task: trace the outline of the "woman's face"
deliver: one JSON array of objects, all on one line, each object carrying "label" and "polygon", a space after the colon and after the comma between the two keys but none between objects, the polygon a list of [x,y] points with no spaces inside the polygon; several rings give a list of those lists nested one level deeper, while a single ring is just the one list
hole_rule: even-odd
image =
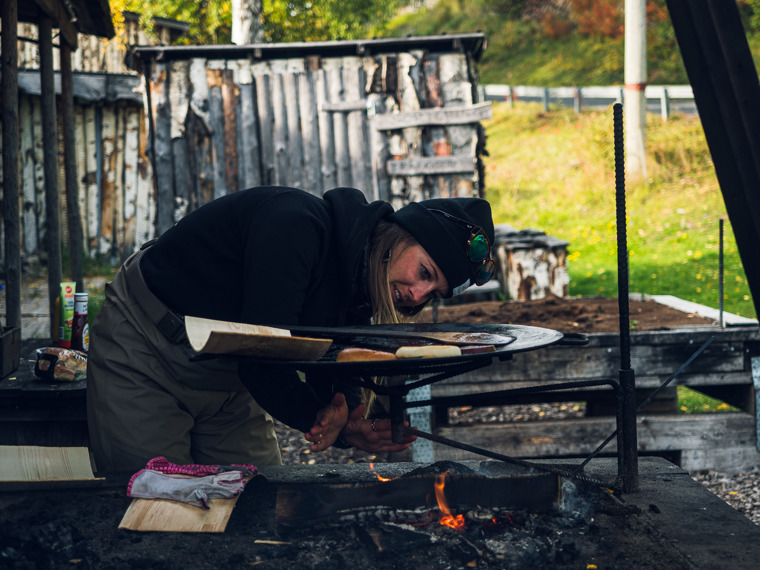
[{"label": "woman's face", "polygon": [[435,297],[443,297],[448,291],[448,283],[440,269],[421,245],[415,243],[404,246],[398,251],[394,250],[389,263],[389,279],[393,301],[396,306],[405,307],[414,307]]}]

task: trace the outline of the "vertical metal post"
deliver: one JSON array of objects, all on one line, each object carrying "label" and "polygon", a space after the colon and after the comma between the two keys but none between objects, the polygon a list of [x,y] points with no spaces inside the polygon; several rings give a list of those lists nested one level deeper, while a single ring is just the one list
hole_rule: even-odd
[{"label": "vertical metal post", "polygon": [[626,225],[624,145],[623,120],[623,106],[616,103],[613,107],[613,118],[615,157],[616,205],[617,237],[618,285],[618,294],[620,325],[620,341],[621,363],[619,374],[620,392],[618,400],[619,411],[618,416],[618,457],[619,477],[624,491],[629,492],[638,490],[638,473],[635,377],[634,372],[631,368],[630,346],[629,298],[627,240]]},{"label": "vertical metal post", "polygon": [[668,90],[665,86],[662,90],[661,101],[661,117],[663,121],[667,121],[669,117],[670,109],[670,104]]},{"label": "vertical metal post", "polygon": [[751,374],[753,382],[755,397],[756,446],[757,450],[760,451],[760,356],[753,356],[751,359]]},{"label": "vertical metal post", "polygon": [[722,329],[724,326],[724,220],[722,217],[719,221],[719,325]]}]

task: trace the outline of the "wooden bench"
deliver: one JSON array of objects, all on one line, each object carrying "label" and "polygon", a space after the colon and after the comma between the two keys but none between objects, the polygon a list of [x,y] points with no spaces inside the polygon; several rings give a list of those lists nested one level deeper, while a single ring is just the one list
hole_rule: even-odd
[{"label": "wooden bench", "polygon": [[[664,455],[689,470],[714,468],[729,471],[742,471],[760,465],[756,436],[754,375],[760,377],[760,327],[756,325],[682,328],[667,331],[635,332],[631,334],[631,366],[636,376],[637,401],[641,402],[673,374],[709,337],[714,339],[706,350],[672,382],[673,388],[638,414],[638,444],[640,453]],[[620,366],[619,334],[588,334],[589,342],[584,346],[555,345],[534,351],[515,354],[510,360],[431,385],[431,397],[484,394],[482,400],[474,404],[483,406],[570,401],[586,401],[586,417],[578,419],[460,426],[447,426],[448,409],[434,409],[434,434],[515,457],[579,457],[592,452],[615,428],[616,398],[611,388],[604,386],[578,389],[567,392],[537,392],[517,397],[497,399],[485,394],[494,391],[580,380],[617,380]],[[740,412],[681,415],[677,406],[676,385],[684,385],[739,408]],[[473,455],[445,445],[434,444],[434,459],[473,459]],[[615,453],[613,441],[604,451]]]}]

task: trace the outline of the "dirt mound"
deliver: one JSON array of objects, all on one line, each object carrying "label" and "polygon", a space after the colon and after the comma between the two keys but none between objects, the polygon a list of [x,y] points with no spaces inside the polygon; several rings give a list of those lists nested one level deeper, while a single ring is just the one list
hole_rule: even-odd
[{"label": "dirt mound", "polygon": [[[617,299],[595,298],[567,298],[550,297],[542,299],[527,301],[485,302],[451,305],[438,308],[438,322],[486,323],[493,324],[512,324],[543,327],[564,332],[593,333],[614,333],[620,330],[620,313]],[[678,310],[651,300],[629,302],[629,323],[632,331],[656,330],[666,330],[684,326],[713,325],[714,320]],[[432,321],[431,311],[427,313],[427,320]]]}]

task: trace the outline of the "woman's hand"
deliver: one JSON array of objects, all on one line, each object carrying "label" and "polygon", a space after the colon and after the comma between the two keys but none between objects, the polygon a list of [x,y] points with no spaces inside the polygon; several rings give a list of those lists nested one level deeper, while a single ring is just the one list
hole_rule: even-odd
[{"label": "woman's hand", "polygon": [[329,405],[321,409],[314,424],[310,430],[305,434],[305,438],[313,444],[310,449],[314,452],[318,452],[323,451],[331,446],[337,439],[346,424],[348,416],[348,409],[345,397],[342,393],[336,393]]},{"label": "woman's hand", "polygon": [[364,451],[373,453],[390,452],[397,452],[405,450],[418,437],[411,435],[407,435],[402,443],[393,443],[392,438],[391,421],[386,419],[380,420],[362,418],[366,407],[363,403],[351,412],[341,434],[345,441],[355,447]]}]

